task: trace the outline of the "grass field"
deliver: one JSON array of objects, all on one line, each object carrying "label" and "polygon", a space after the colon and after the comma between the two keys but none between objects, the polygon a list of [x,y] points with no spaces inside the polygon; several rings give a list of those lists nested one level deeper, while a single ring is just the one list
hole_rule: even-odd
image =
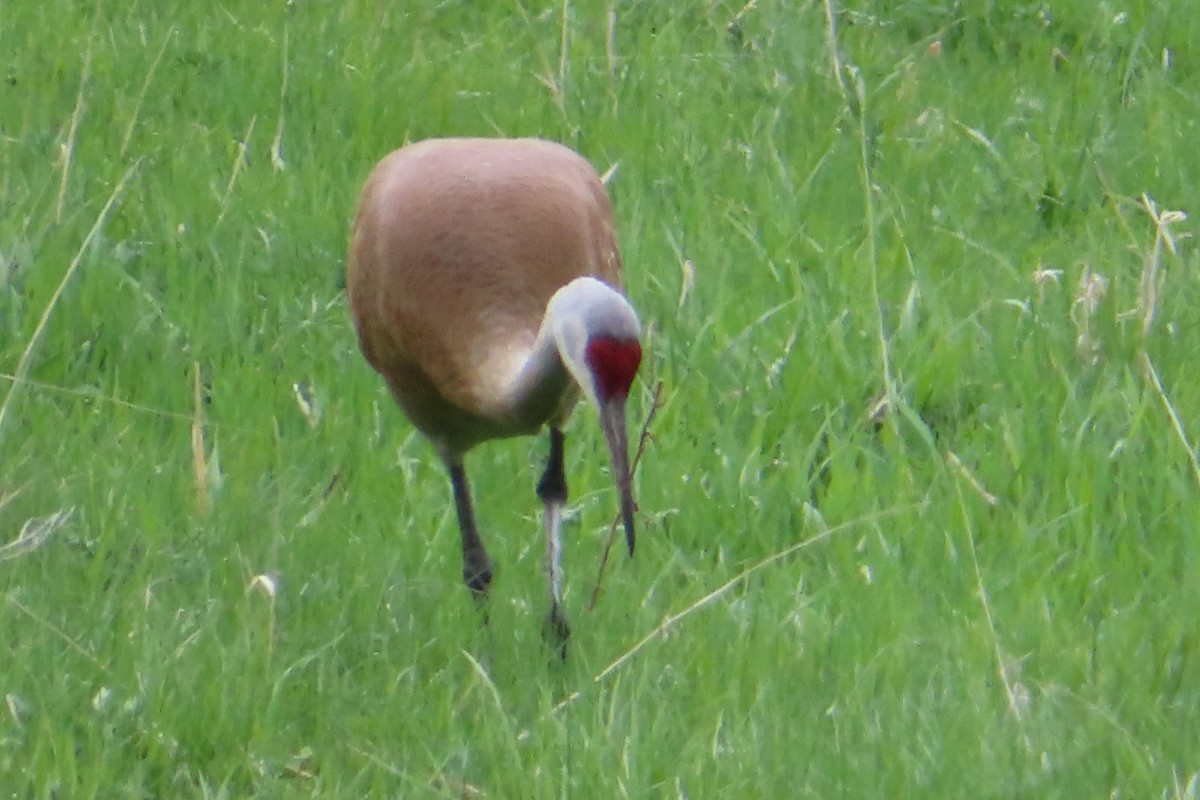
[{"label": "grass field", "polygon": [[[1200,18],[1184,0],[1030,3],[884,2],[812,2],[376,2],[0,2],[0,655],[0,798],[237,798],[1200,797],[1200,381],[1200,257],[1191,236],[1200,204]],[[499,568],[486,630],[459,581],[458,535],[446,475],[357,352],[342,286],[347,232],[360,184],[378,157],[408,140],[447,134],[538,135],[572,144],[611,177],[629,292],[648,329],[647,358],[630,407],[635,436],[661,383],[661,401],[636,481],[642,537],[634,560],[615,547],[595,610],[587,608],[616,504],[594,411],[581,407],[567,441],[572,500],[566,558],[572,658],[556,665],[539,636],[545,595],[535,482],[546,443],[520,439],[483,446],[469,460],[483,532]]]}]

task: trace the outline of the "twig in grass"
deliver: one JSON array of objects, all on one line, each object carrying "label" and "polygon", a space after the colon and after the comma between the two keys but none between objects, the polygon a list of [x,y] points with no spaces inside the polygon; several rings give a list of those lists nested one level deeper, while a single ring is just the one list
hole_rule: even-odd
[{"label": "twig in grass", "polygon": [[757,0],[748,0],[741,9],[737,11],[725,26],[725,31],[733,37],[734,41],[741,45],[745,45],[749,44],[752,48],[758,49],[753,43],[746,41],[741,25],[742,20],[752,11],[756,10],[757,4]]},{"label": "twig in grass", "polygon": [[8,503],[12,501],[18,496],[30,485],[28,483],[9,491],[0,489],[0,510],[2,510]]},{"label": "twig in grass", "polygon": [[570,34],[570,19],[571,15],[570,0],[563,0],[561,10],[560,46],[558,75],[557,82],[561,93],[565,94],[568,79]]},{"label": "twig in grass", "polygon": [[137,98],[123,137],[118,157],[122,160],[127,153],[142,105],[150,85],[168,46],[174,37],[177,28],[173,24],[164,37],[163,42],[145,77]]},{"label": "twig in grass", "polygon": [[449,777],[439,768],[436,774],[427,781],[423,781],[385,760],[382,756],[368,751],[350,741],[346,746],[348,750],[360,756],[393,776],[405,781],[419,791],[426,794],[432,791],[436,797],[457,797],[463,800],[469,798],[486,796],[485,792],[480,788],[459,777]]},{"label": "twig in grass", "polygon": [[1196,449],[1192,444],[1185,430],[1181,419],[1165,390],[1158,374],[1148,353],[1143,349],[1140,356],[1144,373],[1155,391],[1167,414],[1177,435],[1187,454],[1193,477],[1198,487],[1200,487],[1200,460],[1198,460]]},{"label": "twig in grass", "polygon": [[[565,116],[565,101],[564,94],[565,88],[561,82],[561,74],[557,81],[554,72],[544,52],[539,47],[537,54],[542,64],[543,71],[541,74],[535,73],[535,79],[548,89],[557,108]],[[527,28],[536,41],[540,41],[541,37],[537,35],[533,19],[529,11],[521,0],[517,0],[517,8]],[[564,40],[562,44],[565,46],[565,40],[567,29],[566,6],[564,3],[564,17],[562,27]],[[565,64],[565,56],[560,55],[560,70]]]},{"label": "twig in grass", "polygon": [[867,130],[867,93],[865,83],[860,73],[855,68],[852,72],[854,95],[847,97],[847,102],[856,98],[857,106],[860,171],[862,182],[867,255],[870,271],[870,292],[875,311],[876,327],[883,384],[883,398],[885,402],[881,408],[885,419],[897,426],[894,413],[900,406],[900,399],[893,375],[889,342],[884,316],[884,305],[879,291],[878,226],[874,200],[875,187],[871,170],[870,136]]},{"label": "twig in grass", "polygon": [[688,298],[695,284],[695,265],[691,260],[685,258],[680,263],[681,274],[680,291],[677,302],[677,308],[681,309]]},{"label": "twig in grass", "polygon": [[58,195],[55,206],[55,223],[61,223],[65,204],[65,200],[74,153],[78,129],[84,106],[84,95],[89,77],[92,54],[92,40],[90,36],[85,53],[75,105],[71,118],[66,139],[61,146],[61,171]]},{"label": "twig in grass", "polygon": [[298,523],[298,527],[307,527],[316,521],[327,505],[341,477],[341,469],[335,471],[325,487],[317,504],[313,507],[302,517]]},{"label": "twig in grass", "polygon": [[1004,689],[1006,702],[1010,712],[1020,728],[1020,734],[1023,745],[1028,753],[1034,753],[1033,743],[1024,727],[1024,713],[1028,703],[1027,690],[1012,679],[1007,662],[1002,652],[987,590],[978,559],[976,539],[961,484],[956,481],[955,485],[958,496],[960,512],[968,542],[971,562],[976,585],[976,591],[983,613],[989,637],[997,674]]},{"label": "twig in grass", "polygon": [[1142,206],[1155,225],[1155,243],[1144,264],[1140,282],[1137,307],[1121,316],[1139,316],[1142,320],[1142,341],[1139,355],[1144,376],[1166,411],[1176,435],[1185,449],[1194,481],[1200,487],[1200,459],[1185,430],[1182,420],[1164,387],[1147,349],[1147,342],[1156,315],[1160,287],[1164,246],[1173,255],[1178,255],[1177,239],[1187,237],[1187,233],[1176,236],[1170,230],[1171,225],[1187,220],[1186,212],[1166,209],[1160,211],[1152,198],[1144,193],[1141,197]]},{"label": "twig in grass", "polygon": [[[652,403],[643,423],[639,437],[638,444],[630,469],[630,481],[635,476],[647,443],[651,437],[649,430],[652,422],[663,404],[662,397],[663,386],[662,381],[658,381],[654,389]],[[614,516],[610,526],[609,536],[598,568],[597,577],[589,599],[588,612],[595,609],[602,587],[602,581],[608,563],[611,550],[617,537],[617,530],[620,514]]]},{"label": "twig in grass", "polygon": [[281,153],[285,121],[285,108],[289,71],[289,30],[285,27],[283,35],[282,56],[283,61],[279,105],[279,110],[276,129],[270,148],[270,158],[273,169],[278,172],[284,170],[286,165]]},{"label": "twig in grass", "polygon": [[199,362],[193,362],[193,412],[191,430],[191,447],[197,509],[200,515],[207,515],[210,509],[210,501],[207,477],[208,471],[204,449],[203,430],[203,396]]},{"label": "twig in grass", "polygon": [[[617,52],[617,29],[618,17],[615,7],[610,6],[606,16],[606,33],[605,40],[607,64],[610,79],[616,77],[619,58]],[[615,92],[613,97],[614,105],[613,111],[616,112],[616,99]]]},{"label": "twig in grass", "polygon": [[250,141],[253,135],[257,120],[257,114],[251,118],[244,136],[238,143],[237,150],[230,176],[221,201],[221,209],[216,220],[217,224],[222,221],[228,211],[231,195],[241,171],[245,166]]},{"label": "twig in grass", "polygon": [[10,594],[7,599],[11,605],[31,619],[47,629],[64,641],[69,647],[88,661],[104,674],[109,674],[108,666],[100,660],[98,656],[83,646],[58,626],[34,612]]},{"label": "twig in grass", "polygon": [[[767,557],[747,568],[680,611],[670,615],[616,659],[593,677],[593,683],[600,683],[620,669],[651,642],[663,635],[686,618],[708,606],[735,587],[745,582],[754,574],[794,554],[824,541],[839,533],[904,512],[921,511],[928,503],[927,499],[913,504],[883,510],[831,527],[827,527],[815,534]],[[569,705],[581,696],[581,692],[577,690],[554,706],[551,712],[556,712]]]},{"label": "twig in grass", "polygon": [[1094,366],[1099,362],[1101,353],[1101,342],[1092,332],[1091,320],[1107,292],[1108,286],[1107,279],[1102,275],[1092,271],[1090,265],[1085,264],[1079,280],[1078,293],[1070,309],[1069,315],[1078,332],[1076,344],[1077,355],[1085,366]]},{"label": "twig in grass", "polygon": [[600,178],[603,185],[608,186],[618,171],[620,166],[620,160],[614,162],[601,174]]},{"label": "twig in grass", "polygon": [[33,518],[26,521],[16,539],[0,547],[0,562],[9,560],[34,551],[46,541],[50,535],[63,526],[73,513],[74,507],[59,510],[45,517]]},{"label": "twig in grass", "polygon": [[947,460],[959,473],[968,483],[972,488],[988,505],[993,506],[998,505],[998,500],[996,496],[989,492],[967,467],[955,453],[947,450],[946,455]]},{"label": "twig in grass", "polygon": [[254,576],[248,584],[246,591],[247,596],[257,591],[267,598],[268,603],[266,628],[267,628],[267,657],[268,663],[273,659],[276,636],[276,600],[278,592],[279,578],[278,573],[266,572]]},{"label": "twig in grass", "polygon": [[506,704],[500,694],[498,688],[483,665],[472,655],[464,649],[463,654],[486,689],[494,704],[495,708],[507,731],[508,735],[504,737],[510,746],[510,755],[514,767],[522,763],[522,758],[517,746],[519,738],[512,719],[506,710]]},{"label": "twig in grass", "polygon": [[1178,254],[1176,238],[1170,231],[1170,226],[1187,219],[1187,214],[1181,211],[1165,209],[1160,212],[1154,200],[1144,193],[1140,197],[1142,206],[1155,225],[1155,241],[1151,252],[1145,261],[1139,284],[1138,301],[1136,308],[1122,316],[1137,316],[1143,319],[1142,331],[1143,339],[1149,335],[1157,310],[1160,285],[1162,281],[1160,277],[1164,244],[1173,256]]},{"label": "twig in grass", "polygon": [[827,42],[832,70],[844,103],[848,108],[851,103],[851,97],[845,82],[839,49],[839,44],[836,23],[837,12],[836,5],[836,0],[824,0],[824,8],[827,26]]},{"label": "twig in grass", "polygon": [[[63,395],[97,403],[106,403],[140,413],[149,414],[165,419],[190,422],[194,414],[170,411],[128,401],[115,397],[99,395],[92,391],[71,388],[26,378],[19,382],[29,388]],[[226,431],[251,432],[251,428],[209,421],[208,427]],[[18,382],[17,376],[11,374],[0,372],[0,380],[12,383]]]},{"label": "twig in grass", "polygon": [[1154,752],[1131,730],[1123,724],[1113,711],[1082,695],[1067,685],[1056,683],[1039,684],[1039,693],[1043,696],[1049,698],[1059,694],[1074,702],[1106,724],[1123,739],[1128,749],[1140,756],[1144,769],[1151,770],[1156,759]]},{"label": "twig in grass", "polygon": [[128,183],[140,165],[142,160],[138,159],[126,171],[112,191],[66,270],[56,289],[50,298],[36,327],[18,361],[17,366],[10,378],[11,385],[4,402],[0,407],[0,445],[3,441],[4,425],[16,393],[25,380],[33,352],[52,314],[71,279],[77,270],[94,239],[100,232]]},{"label": "twig in grass", "polygon": [[610,6],[606,15],[606,27],[605,44],[608,74],[607,93],[610,104],[609,118],[620,118],[618,83],[618,66],[619,58],[617,48],[618,15],[615,6]]}]

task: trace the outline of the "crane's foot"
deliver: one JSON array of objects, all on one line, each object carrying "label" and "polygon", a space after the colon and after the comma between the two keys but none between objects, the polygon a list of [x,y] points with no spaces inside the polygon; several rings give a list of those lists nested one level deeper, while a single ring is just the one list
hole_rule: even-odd
[{"label": "crane's foot", "polygon": [[571,634],[570,627],[561,609],[558,604],[554,604],[543,626],[543,636],[545,640],[553,649],[561,661],[566,661],[568,641]]},{"label": "crane's foot", "polygon": [[486,600],[493,577],[493,572],[490,560],[483,551],[475,551],[464,555],[464,560],[462,574],[464,583],[471,592],[476,601],[481,604]]}]

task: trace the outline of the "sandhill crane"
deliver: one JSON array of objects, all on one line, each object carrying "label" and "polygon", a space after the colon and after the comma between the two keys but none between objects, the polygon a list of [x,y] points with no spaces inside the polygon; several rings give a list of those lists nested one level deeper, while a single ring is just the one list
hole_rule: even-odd
[{"label": "sandhill crane", "polygon": [[478,600],[485,599],[494,571],[477,529],[463,459],[468,450],[486,440],[532,434],[549,425],[549,458],[535,491],[542,502],[550,608],[546,629],[564,655],[569,629],[562,607],[561,517],[568,496],[563,464],[564,425],[581,392],[598,410],[611,461],[629,553],[636,543],[625,419],[625,402],[641,359],[640,326],[636,312],[621,292],[620,263],[609,200],[599,176],[581,156],[562,145],[535,139],[432,139],[407,146],[383,158],[367,180],[355,220],[349,254],[347,287],[360,346],[368,362],[382,375],[403,412],[432,443],[449,470],[462,544],[464,582]]}]

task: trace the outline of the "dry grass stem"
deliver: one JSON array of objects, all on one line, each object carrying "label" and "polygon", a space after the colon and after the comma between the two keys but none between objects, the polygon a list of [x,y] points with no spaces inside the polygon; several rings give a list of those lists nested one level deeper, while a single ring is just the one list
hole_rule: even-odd
[{"label": "dry grass stem", "polygon": [[1148,353],[1144,349],[1140,355],[1143,371],[1164,408],[1171,422],[1174,432],[1184,448],[1187,455],[1192,474],[1198,488],[1200,486],[1200,464],[1195,447],[1191,443],[1183,425],[1182,419],[1168,396],[1155,367]]},{"label": "dry grass stem", "polygon": [[174,37],[177,28],[173,25],[164,37],[163,42],[155,58],[147,72],[135,102],[134,107],[124,134],[119,152],[119,158],[123,159],[127,153],[146,94],[168,46]]},{"label": "dry grass stem", "polygon": [[985,489],[982,484],[966,466],[956,454],[951,451],[947,451],[946,456],[947,460],[968,483],[977,494],[990,506],[995,506],[999,503],[997,497]]},{"label": "dry grass stem", "polygon": [[7,598],[9,604],[64,642],[67,646],[94,666],[103,673],[108,674],[109,668],[98,656],[69,635],[59,626],[39,615],[19,601],[14,594],[9,594]]},{"label": "dry grass stem", "polygon": [[207,515],[210,509],[210,498],[208,482],[208,468],[203,439],[203,396],[199,362],[193,362],[193,412],[191,430],[191,449],[197,511],[202,515]]},{"label": "dry grass stem", "polygon": [[1176,235],[1171,230],[1171,226],[1187,220],[1187,214],[1181,211],[1165,209],[1160,211],[1154,200],[1144,193],[1140,199],[1143,208],[1155,225],[1155,242],[1145,260],[1139,286],[1137,307],[1121,316],[1139,316],[1142,321],[1142,341],[1139,355],[1143,373],[1150,387],[1158,398],[1169,418],[1174,432],[1186,452],[1194,481],[1200,488],[1200,459],[1185,430],[1182,419],[1166,391],[1147,349],[1148,339],[1156,316],[1161,288],[1164,281],[1162,263],[1164,249],[1174,256],[1178,256],[1178,241],[1190,235],[1186,233]]},{"label": "dry grass stem", "polygon": [[1077,329],[1076,347],[1078,356],[1085,366],[1094,366],[1099,362],[1101,353],[1101,342],[1092,332],[1092,319],[1108,290],[1108,281],[1103,275],[1093,272],[1089,265],[1085,265],[1079,279],[1077,294],[1070,310],[1070,316]]},{"label": "dry grass stem", "polygon": [[1007,707],[1020,728],[1021,740],[1027,752],[1032,754],[1034,750],[1033,743],[1024,727],[1025,713],[1030,703],[1027,687],[1015,680],[1009,663],[1002,651],[988,593],[979,563],[975,533],[960,484],[956,484],[960,512],[968,542],[968,546],[976,587],[976,592],[984,616],[998,677],[1003,688]]},{"label": "dry grass stem", "polygon": [[9,560],[30,553],[45,543],[49,536],[63,526],[73,513],[74,508],[65,508],[57,511],[47,516],[27,520],[16,538],[12,541],[0,547],[0,562]]},{"label": "dry grass stem", "polygon": [[[620,669],[651,642],[665,634],[686,618],[709,605],[756,573],[800,551],[827,540],[836,534],[850,530],[867,523],[876,521],[905,512],[921,511],[928,503],[924,500],[917,503],[876,512],[842,524],[824,529],[810,537],[787,547],[755,563],[680,611],[670,615],[616,659],[593,677],[593,683],[600,683]],[[576,691],[557,704],[552,710],[556,712],[574,701],[582,694]]]},{"label": "dry grass stem", "polygon": [[140,159],[127,169],[110,194],[50,298],[29,340],[18,361],[16,369],[9,377],[11,385],[4,402],[0,407],[0,444],[3,443],[5,425],[15,396],[24,383],[29,368],[32,355],[64,291],[76,272],[93,241],[104,226],[131,178],[140,166]]},{"label": "dry grass stem", "polygon": [[1187,219],[1186,213],[1175,210],[1159,210],[1154,200],[1144,193],[1140,199],[1143,208],[1155,225],[1155,241],[1150,253],[1145,260],[1139,285],[1138,302],[1136,308],[1125,314],[1142,318],[1142,338],[1149,336],[1156,315],[1162,282],[1162,258],[1164,246],[1173,255],[1178,255],[1177,238],[1185,238],[1187,234],[1176,237],[1170,230],[1171,226]]},{"label": "dry grass stem", "polygon": [[850,107],[851,97],[844,78],[837,29],[837,15],[836,0],[824,0],[824,7],[827,29],[827,44],[832,72],[846,106]]},{"label": "dry grass stem", "polygon": [[283,35],[282,58],[282,72],[279,96],[279,111],[275,133],[270,148],[270,159],[274,170],[278,172],[286,169],[286,164],[282,156],[282,140],[284,133],[286,96],[287,92],[289,72],[289,38],[288,31],[285,27]]},{"label": "dry grass stem", "polygon": [[252,115],[244,135],[238,142],[237,151],[231,171],[221,202],[221,209],[216,220],[217,224],[223,220],[228,210],[231,197],[238,178],[245,165],[250,142],[257,122],[257,115]]},{"label": "dry grass stem", "polygon": [[73,162],[79,124],[82,117],[84,105],[84,94],[88,81],[92,56],[92,45],[90,39],[84,56],[76,102],[72,114],[65,142],[61,145],[61,168],[59,189],[55,205],[55,221],[61,223],[64,210],[71,166]]}]

